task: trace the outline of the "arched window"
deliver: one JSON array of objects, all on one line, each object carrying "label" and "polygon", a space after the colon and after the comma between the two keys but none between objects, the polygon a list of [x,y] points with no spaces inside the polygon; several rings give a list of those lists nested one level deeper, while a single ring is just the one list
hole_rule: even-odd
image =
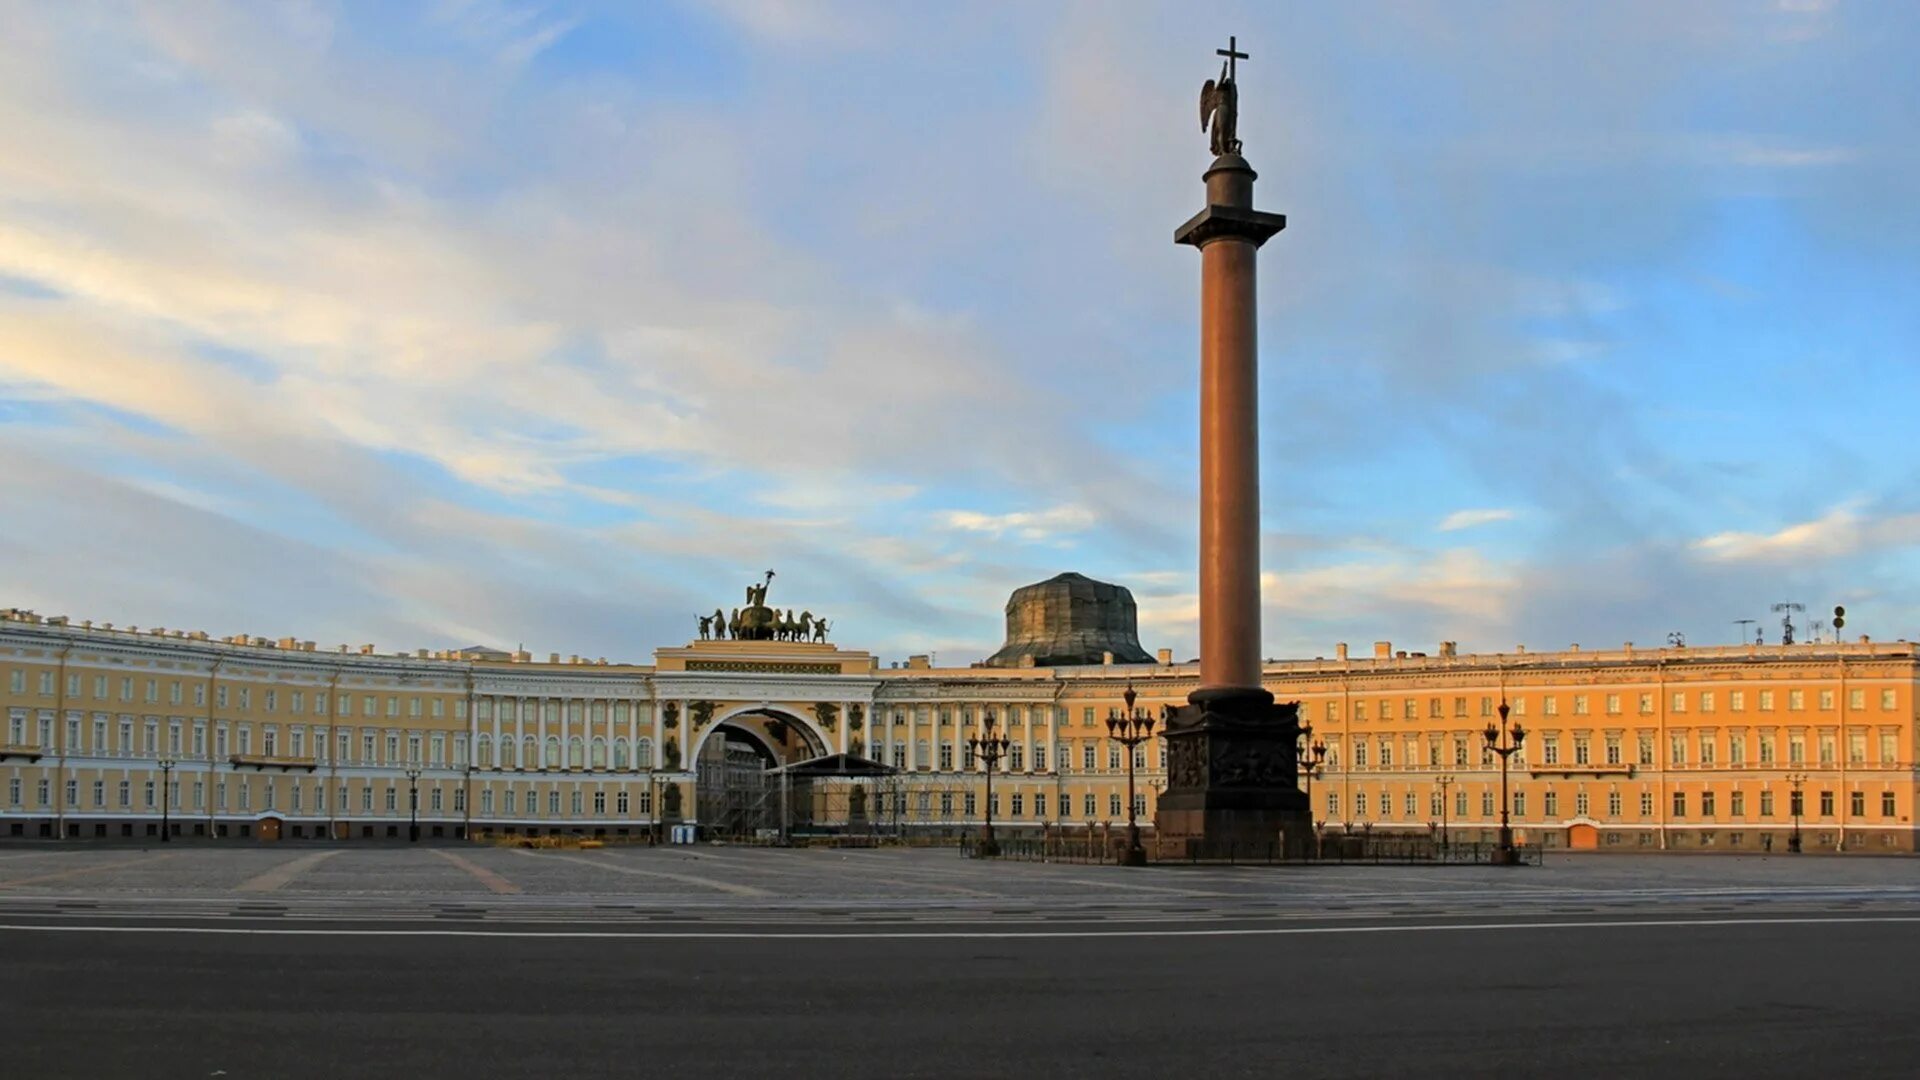
[{"label": "arched window", "polygon": [[579,736],[571,736],[568,741],[568,748],[567,766],[571,768],[580,768],[584,763],[584,748],[582,740]]},{"label": "arched window", "polygon": [[516,745],[511,738],[504,738],[499,745],[499,765],[503,768],[514,768],[516,763]]},{"label": "arched window", "polygon": [[476,766],[481,767],[491,767],[491,760],[492,746],[490,736],[482,734],[476,738]]},{"label": "arched window", "polygon": [[592,741],[590,748],[590,756],[589,761],[592,768],[603,769],[607,766],[607,744],[603,737],[595,737]]},{"label": "arched window", "polygon": [[546,741],[543,768],[559,768],[561,764],[561,745],[558,736],[549,736]]},{"label": "arched window", "polygon": [[637,740],[635,747],[636,767],[644,769],[649,769],[653,767],[653,745],[650,738],[644,737]]},{"label": "arched window", "polygon": [[613,746],[613,765],[614,769],[623,771],[629,768],[629,745],[627,739],[623,737],[616,737]]},{"label": "arched window", "polygon": [[540,752],[538,743],[535,736],[529,734],[523,738],[519,766],[523,769],[537,769],[540,764]]}]

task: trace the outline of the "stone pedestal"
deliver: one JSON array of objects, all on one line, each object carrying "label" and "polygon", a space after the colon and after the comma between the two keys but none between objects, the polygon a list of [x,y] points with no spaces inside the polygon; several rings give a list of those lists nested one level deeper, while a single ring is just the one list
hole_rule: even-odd
[{"label": "stone pedestal", "polygon": [[1188,705],[1172,710],[1165,731],[1169,783],[1158,801],[1155,818],[1156,854],[1161,859],[1285,856],[1303,859],[1311,854],[1311,810],[1297,783],[1298,704],[1276,702],[1266,690],[1201,690],[1194,692]]}]

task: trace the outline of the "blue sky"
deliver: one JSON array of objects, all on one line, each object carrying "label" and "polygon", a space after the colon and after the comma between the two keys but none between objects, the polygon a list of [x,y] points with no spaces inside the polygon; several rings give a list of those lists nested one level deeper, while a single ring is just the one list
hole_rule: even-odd
[{"label": "blue sky", "polygon": [[3,602],[100,620],[413,648],[485,643],[632,660],[691,636],[692,622],[772,566],[777,602],[828,614],[847,645],[968,663],[996,647],[1008,591],[1070,568],[1133,588],[1147,645],[1193,654],[1197,261],[1170,234],[1198,205],[1206,154],[1194,103],[1227,33],[1245,46],[1241,128],[1263,205],[1291,218],[1263,256],[1261,289],[1268,653],[1329,656],[1336,641],[1473,649],[1728,640],[1776,600],[1851,607],[1848,631],[1909,638],[1920,632],[1920,475],[1907,420],[1920,393],[1917,15],[1903,5],[1802,1],[1684,4],[922,4],[449,2],[409,4],[15,4],[0,15],[0,584]]}]

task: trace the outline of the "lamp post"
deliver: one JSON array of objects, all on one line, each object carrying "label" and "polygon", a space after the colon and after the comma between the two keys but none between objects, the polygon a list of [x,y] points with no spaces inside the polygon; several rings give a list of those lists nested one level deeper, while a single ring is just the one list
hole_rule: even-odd
[{"label": "lamp post", "polygon": [[1787,775],[1786,779],[1793,786],[1790,798],[1790,809],[1793,823],[1788,844],[1789,853],[1800,853],[1802,849],[1802,839],[1800,821],[1803,811],[1802,788],[1807,778],[1804,774],[1795,773]]},{"label": "lamp post", "polygon": [[410,767],[405,770],[405,775],[409,782],[409,809],[410,813],[409,842],[417,842],[419,838],[419,829],[417,817],[418,802],[417,791],[417,783],[422,771],[416,767]]},{"label": "lamp post", "polygon": [[[1315,740],[1313,727],[1310,721],[1301,726],[1297,754],[1297,767],[1301,775],[1303,792],[1307,804],[1308,820],[1312,822],[1312,810],[1311,785],[1328,753],[1328,748],[1324,740]],[[1315,826],[1312,833],[1313,843],[1313,857],[1318,858],[1320,845],[1320,828]]]},{"label": "lamp post", "polygon": [[1500,865],[1518,865],[1517,853],[1513,846],[1509,815],[1508,776],[1508,759],[1521,748],[1526,732],[1517,720],[1507,725],[1510,708],[1503,694],[1498,709],[1499,723],[1490,722],[1483,733],[1487,749],[1499,756],[1501,769],[1501,792],[1499,836],[1496,862]]},{"label": "lamp post", "polygon": [[1128,845],[1121,861],[1126,866],[1143,866],[1147,863],[1144,849],[1140,842],[1135,801],[1135,748],[1152,737],[1155,720],[1147,710],[1136,707],[1136,692],[1129,683],[1123,695],[1125,710],[1110,710],[1107,723],[1110,738],[1126,747],[1128,790],[1127,797]]},{"label": "lamp post", "polygon": [[1455,782],[1456,778],[1451,775],[1443,775],[1435,779],[1440,789],[1439,841],[1443,851],[1448,845],[1449,840],[1447,815],[1448,811],[1447,799],[1449,787]]},{"label": "lamp post", "polygon": [[160,836],[161,842],[170,842],[170,773],[177,763],[173,758],[163,757],[156,762],[163,774],[160,796],[162,815],[162,827]]},{"label": "lamp post", "polygon": [[985,765],[985,820],[980,853],[984,856],[995,856],[1000,853],[993,831],[993,808],[992,777],[998,763],[1009,751],[1011,740],[1004,735],[995,735],[997,719],[991,708],[983,710],[981,735],[966,740],[975,754]]}]

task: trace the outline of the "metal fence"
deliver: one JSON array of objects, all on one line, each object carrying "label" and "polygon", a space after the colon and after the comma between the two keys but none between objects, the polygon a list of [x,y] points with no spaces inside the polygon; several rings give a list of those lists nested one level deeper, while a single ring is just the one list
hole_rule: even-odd
[{"label": "metal fence", "polygon": [[[1151,839],[1146,844],[1149,862],[1165,865],[1224,865],[1419,864],[1498,865],[1504,861],[1498,844],[1440,843],[1426,837],[1331,834],[1322,837],[1316,853],[1289,857],[1277,841],[1269,844],[1223,843],[1214,845],[1187,843],[1178,857],[1160,858]],[[1099,842],[1085,836],[1046,838],[1010,838],[997,840],[997,858],[1013,861],[1099,864],[1116,863],[1121,852],[1118,843]],[[1512,851],[1515,863],[1539,866],[1543,854],[1538,846],[1516,845]],[[984,857],[979,836],[972,836],[962,842],[963,853],[970,858]]]}]

